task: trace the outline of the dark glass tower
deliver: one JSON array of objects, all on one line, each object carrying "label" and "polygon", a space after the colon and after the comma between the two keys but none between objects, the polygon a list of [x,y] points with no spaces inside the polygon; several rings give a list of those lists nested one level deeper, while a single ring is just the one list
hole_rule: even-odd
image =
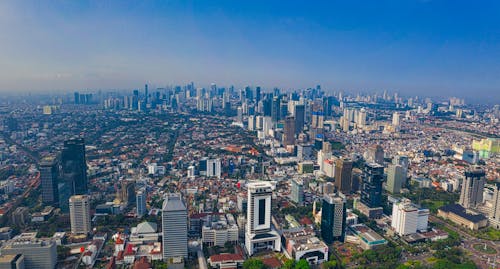
[{"label": "dark glass tower", "polygon": [[384,168],[383,166],[376,163],[365,163],[363,171],[362,181],[361,200],[362,203],[370,208],[380,207],[382,202],[382,187]]},{"label": "dark glass tower", "polygon": [[296,134],[298,134],[302,132],[304,128],[305,116],[305,106],[301,104],[302,105],[296,105],[295,108],[295,130]]},{"label": "dark glass tower", "polygon": [[333,194],[329,194],[324,196],[322,202],[322,211],[321,230],[321,234],[323,239],[327,244],[331,244],[335,241],[344,241],[345,236],[346,220],[347,213],[345,200],[343,197],[337,196]]},{"label": "dark glass tower", "polygon": [[87,169],[85,153],[85,146],[83,138],[78,138],[76,139],[71,139],[64,142],[64,146],[61,157],[63,174],[63,178],[68,184],[71,188],[71,195],[78,195],[87,194],[88,190],[87,181]]},{"label": "dark glass tower", "polygon": [[40,175],[42,194],[42,201],[44,205],[58,206],[58,197],[59,199],[58,190],[59,164],[57,158],[53,156],[49,156],[42,159],[40,163]]}]

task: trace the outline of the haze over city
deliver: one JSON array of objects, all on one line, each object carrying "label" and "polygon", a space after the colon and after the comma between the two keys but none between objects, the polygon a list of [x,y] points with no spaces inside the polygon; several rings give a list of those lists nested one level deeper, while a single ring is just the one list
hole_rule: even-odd
[{"label": "haze over city", "polygon": [[313,4],[299,1],[254,1],[250,2],[222,1],[215,3],[208,1],[2,1],[0,5],[0,92],[25,91],[36,92],[52,90],[87,89],[125,89],[138,88],[146,81],[158,86],[188,83],[193,81],[206,86],[213,82],[222,85],[277,87],[296,89],[310,87],[320,83],[327,90],[362,92],[390,90],[405,95],[455,95],[475,101],[498,102],[500,59],[500,4],[494,1],[383,1],[365,2],[321,1]]}]

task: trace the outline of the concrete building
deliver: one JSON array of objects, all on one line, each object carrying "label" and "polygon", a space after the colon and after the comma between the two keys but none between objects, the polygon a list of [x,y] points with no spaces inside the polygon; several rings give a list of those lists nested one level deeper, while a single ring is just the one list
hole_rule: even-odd
[{"label": "concrete building", "polygon": [[443,219],[448,219],[456,224],[471,230],[477,230],[486,227],[488,224],[488,219],[481,214],[477,214],[467,210],[462,206],[458,204],[449,204],[451,205],[446,205],[438,209],[438,216],[445,218]]},{"label": "concrete building", "polygon": [[419,209],[416,205],[412,204],[410,200],[404,199],[400,201],[393,204],[392,219],[391,227],[393,228],[398,235],[403,236],[416,233],[418,231],[427,231],[428,223],[429,209]]},{"label": "concrete building", "polygon": [[58,159],[54,156],[47,156],[41,160],[40,165],[40,181],[42,193],[42,203],[46,205],[57,206],[59,201],[58,186],[59,168],[59,164]]},{"label": "concrete building", "polygon": [[287,256],[297,261],[301,259],[305,259],[310,264],[320,264],[328,260],[328,246],[324,242],[317,238],[315,233],[313,229],[305,228],[302,227],[283,231],[283,236],[285,244],[285,249]]},{"label": "concrete building", "polygon": [[0,255],[0,269],[25,269],[25,260],[23,255],[22,254],[18,254],[16,255]]},{"label": "concrete building", "polygon": [[233,215],[229,214],[224,215],[210,215],[207,222],[202,226],[202,239],[203,243],[212,246],[219,246],[223,247],[226,242],[237,243],[238,241],[239,229],[237,224]]},{"label": "concrete building", "polygon": [[250,256],[259,251],[270,249],[276,251],[281,251],[281,239],[278,233],[273,228],[271,224],[271,213],[272,187],[270,182],[258,181],[256,182],[251,182],[247,184],[248,194],[247,225],[245,233],[245,245],[248,255]]},{"label": "concrete building", "polygon": [[31,269],[51,269],[55,268],[57,261],[57,254],[55,242],[45,240],[37,239],[35,234],[22,234],[6,242],[1,249],[1,253],[3,256],[12,255],[17,255],[21,254],[24,258],[24,267]]},{"label": "concrete building", "polygon": [[75,195],[70,197],[69,202],[70,213],[71,231],[74,234],[87,234],[91,231],[91,227],[90,204],[89,197],[86,195]]},{"label": "concrete building", "polygon": [[221,168],[221,160],[219,159],[211,159],[207,160],[206,172],[206,176],[209,177],[215,177],[220,178],[221,176],[222,171]]},{"label": "concrete building", "polygon": [[29,217],[29,209],[26,207],[19,207],[15,209],[11,216],[12,223],[16,226],[21,227],[22,227],[28,223],[30,218]]},{"label": "concrete building", "polygon": [[163,255],[164,260],[168,262],[171,258],[185,258],[188,256],[187,245],[188,241],[187,234],[187,209],[180,194],[174,193],[166,194],[163,204],[162,211]]}]

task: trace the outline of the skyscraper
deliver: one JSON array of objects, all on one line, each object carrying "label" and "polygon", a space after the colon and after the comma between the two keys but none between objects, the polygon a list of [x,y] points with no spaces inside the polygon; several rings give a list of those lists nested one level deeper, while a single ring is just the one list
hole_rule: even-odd
[{"label": "skyscraper", "polygon": [[491,203],[492,203],[492,207],[490,212],[489,213],[490,226],[492,226],[499,230],[500,226],[500,183],[498,182],[497,182],[493,184],[493,195]]},{"label": "skyscraper", "polygon": [[34,269],[52,269],[56,268],[57,258],[57,247],[55,242],[48,240],[38,239],[33,236],[29,238],[22,237],[13,239],[8,241],[2,245],[1,251],[2,255],[13,255],[22,254],[24,257],[24,262],[25,268]]},{"label": "skyscraper", "polygon": [[470,170],[465,172],[465,178],[462,184],[461,194],[460,197],[459,204],[463,206],[465,209],[474,208],[478,205],[483,202],[483,193],[484,185],[486,180],[485,177],[485,170],[478,168],[474,168],[476,169]]},{"label": "skyscraper", "polygon": [[404,174],[404,170],[402,166],[397,164],[391,164],[388,166],[387,179],[387,185],[386,187],[388,192],[395,194],[399,193],[403,185],[405,178]]},{"label": "skyscraper", "polygon": [[322,237],[325,242],[329,244],[333,243],[335,241],[344,241],[345,236],[346,220],[347,213],[346,208],[345,198],[338,196],[338,192],[337,195],[332,194],[328,194],[323,197],[322,207],[321,230]]},{"label": "skyscraper", "polygon": [[335,163],[335,185],[336,189],[346,195],[350,193],[351,192],[352,180],[352,168],[353,164],[351,160],[346,158],[340,158],[342,159],[337,159]]},{"label": "skyscraper", "polygon": [[142,189],[137,190],[136,197],[136,213],[138,217],[141,217],[146,214],[147,210],[146,205],[146,200],[147,196],[146,189],[144,188],[140,188]]},{"label": "skyscraper", "polygon": [[381,207],[382,197],[382,186],[384,167],[376,163],[365,163],[363,171],[362,179],[361,198],[361,202],[365,205],[370,208]]},{"label": "skyscraper", "polygon": [[291,181],[291,200],[295,203],[299,205],[302,205],[304,201],[304,184],[302,180],[301,179],[293,178]]},{"label": "skyscraper", "polygon": [[71,229],[72,234],[86,234],[91,231],[90,214],[90,203],[88,195],[75,195],[70,197],[69,202],[70,215]]},{"label": "skyscraper", "polygon": [[425,209],[419,208],[416,205],[412,204],[410,200],[404,198],[404,200],[393,203],[392,218],[391,225],[395,232],[401,236],[417,233],[415,232],[419,231],[426,231],[428,224],[429,209]]},{"label": "skyscraper", "polygon": [[272,188],[270,183],[262,181],[259,181],[253,182],[247,184],[248,195],[247,220],[245,235],[245,246],[250,257],[257,251],[270,249],[276,251],[281,251],[281,243],[279,234],[272,228],[271,221],[271,210]]},{"label": "skyscraper", "polygon": [[288,145],[294,145],[295,143],[295,118],[290,116],[288,116],[285,121],[284,132],[283,141],[283,145],[287,146]]},{"label": "skyscraper", "polygon": [[42,159],[40,163],[40,176],[42,192],[42,202],[46,205],[57,206],[59,201],[58,187],[59,167],[59,162],[55,156],[49,156]]},{"label": "skyscraper", "polygon": [[298,134],[302,132],[304,128],[305,120],[305,106],[302,104],[298,104],[296,105],[295,106],[295,133]]},{"label": "skyscraper", "polygon": [[367,162],[374,162],[378,164],[383,165],[384,163],[384,152],[383,148],[379,145],[372,145],[368,150]]},{"label": "skyscraper", "polygon": [[180,257],[185,258],[188,256],[187,245],[188,241],[187,234],[187,209],[180,194],[171,193],[166,195],[163,204],[162,212],[163,254],[163,258],[166,262],[170,258]]},{"label": "skyscraper", "polygon": [[75,139],[71,139],[64,142],[64,146],[61,157],[63,174],[63,180],[67,181],[70,186],[72,191],[72,195],[87,194],[88,190],[87,181],[87,169],[85,153],[85,146],[83,138],[79,138]]}]

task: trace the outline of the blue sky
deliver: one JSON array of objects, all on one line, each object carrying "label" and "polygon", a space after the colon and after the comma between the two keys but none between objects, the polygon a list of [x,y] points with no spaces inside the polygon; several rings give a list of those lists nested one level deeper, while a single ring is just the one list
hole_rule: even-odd
[{"label": "blue sky", "polygon": [[378,90],[398,91],[402,94],[451,95],[500,100],[500,3],[496,1],[404,1],[206,1],[17,1],[5,0],[0,2],[0,91],[129,88],[141,87],[146,82],[159,86],[185,83],[191,80],[202,86],[214,82],[220,85],[261,85],[265,87],[302,88],[321,84],[325,89],[367,92]]}]

